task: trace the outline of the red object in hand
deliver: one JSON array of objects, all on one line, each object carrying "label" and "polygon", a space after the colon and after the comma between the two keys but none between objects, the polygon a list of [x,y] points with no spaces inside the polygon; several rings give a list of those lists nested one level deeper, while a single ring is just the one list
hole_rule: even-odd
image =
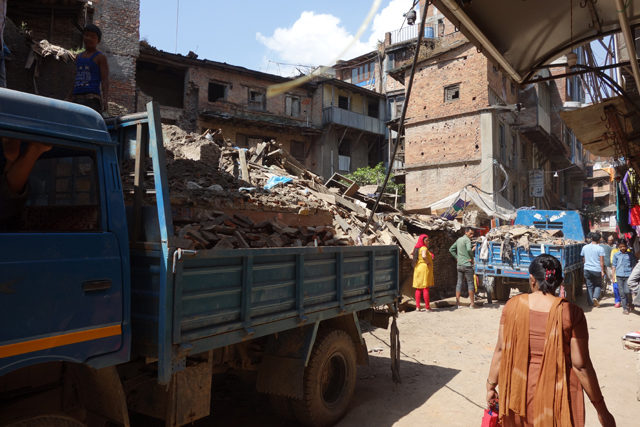
[{"label": "red object in hand", "polygon": [[501,424],[499,423],[499,419],[497,407],[497,402],[493,403],[495,404],[490,404],[489,409],[484,409],[484,415],[482,421],[481,427],[501,427]]}]

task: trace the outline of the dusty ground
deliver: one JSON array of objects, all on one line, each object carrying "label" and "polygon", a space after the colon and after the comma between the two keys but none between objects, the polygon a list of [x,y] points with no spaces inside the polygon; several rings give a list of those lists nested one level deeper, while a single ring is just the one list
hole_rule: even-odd
[{"label": "dusty ground", "polygon": [[[399,317],[402,357],[401,368],[402,384],[394,385],[391,380],[388,343],[390,334],[385,329],[364,333],[370,353],[370,366],[359,368],[356,392],[349,412],[337,425],[341,427],[362,426],[479,426],[483,411],[486,379],[493,350],[502,306],[495,304],[474,310],[465,307],[457,310],[449,308],[437,309],[432,312],[405,312]],[[590,334],[590,351],[605,398],[619,426],[637,426],[640,412],[640,402],[636,400],[636,392],[640,379],[636,370],[637,355],[622,348],[620,337],[627,332],[640,329],[640,315],[623,316],[620,309],[613,308],[613,298],[604,298],[601,308],[586,311]],[[229,425],[248,426],[293,426],[273,415],[264,396],[254,393],[250,385],[236,377],[217,380],[224,383],[224,392],[217,392],[213,402],[215,415],[195,424],[199,426]],[[587,399],[587,426],[599,426],[595,412]]]}]

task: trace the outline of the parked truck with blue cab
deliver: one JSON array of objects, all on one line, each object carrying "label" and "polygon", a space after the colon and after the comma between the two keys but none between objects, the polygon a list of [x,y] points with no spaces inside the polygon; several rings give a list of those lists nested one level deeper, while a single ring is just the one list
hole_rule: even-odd
[{"label": "parked truck with blue cab", "polygon": [[[129,414],[134,412],[164,420],[167,426],[182,426],[209,415],[213,374],[233,370],[256,371],[258,391],[268,394],[280,414],[296,417],[305,424],[328,425],[344,415],[355,387],[357,364],[367,363],[368,355],[358,321],[366,316],[373,324],[384,325],[393,309],[382,312],[373,308],[383,306],[394,307],[399,293],[397,246],[347,247],[316,247],[190,251],[176,247],[158,107],[150,103],[146,112],[116,119],[107,125],[100,115],[86,107],[0,88],[0,137],[19,139],[23,145],[36,141],[53,146],[39,158],[31,174],[19,227],[0,231],[0,425],[25,426],[130,426]],[[135,160],[134,189],[125,203],[120,163],[125,159]],[[153,190],[145,190],[145,180],[153,180]],[[153,173],[149,176],[145,162],[151,162]],[[155,205],[147,203],[149,193],[153,194]]]},{"label": "parked truck with blue cab", "polygon": [[531,243],[528,249],[514,242],[506,250],[510,250],[511,254],[507,257],[502,255],[502,241],[488,241],[488,252],[486,258],[481,255],[481,244],[476,244],[475,257],[475,274],[484,278],[493,278],[493,293],[499,301],[507,301],[512,288],[516,288],[523,292],[529,292],[529,276],[528,269],[531,262],[536,256],[545,253],[555,256],[562,263],[564,278],[564,290],[568,299],[572,301],[581,293],[583,281],[583,261],[580,254],[585,238],[582,218],[580,212],[566,210],[538,210],[524,209],[518,211],[513,225],[518,225],[551,231],[561,230],[563,238],[575,241],[575,243],[560,245],[541,243]]}]

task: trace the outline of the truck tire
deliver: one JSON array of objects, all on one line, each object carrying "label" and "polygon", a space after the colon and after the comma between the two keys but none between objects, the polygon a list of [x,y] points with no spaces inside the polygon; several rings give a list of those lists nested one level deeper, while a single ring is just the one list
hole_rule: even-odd
[{"label": "truck tire", "polygon": [[9,424],[8,427],[85,427],[87,425],[73,418],[63,415],[41,415]]},{"label": "truck tire", "polygon": [[565,277],[564,284],[565,294],[566,294],[565,298],[570,302],[575,303],[576,297],[575,299],[576,277],[576,272],[570,272]]},{"label": "truck tire", "polygon": [[497,300],[501,302],[505,302],[509,299],[511,287],[505,283],[502,278],[496,276],[494,284],[494,290]]},{"label": "truck tire", "polygon": [[304,375],[304,396],[302,400],[294,400],[290,401],[297,419],[302,424],[315,427],[331,425],[340,419],[346,411],[355,390],[356,374],[356,351],[351,337],[345,332],[341,330],[333,330],[317,339]]}]

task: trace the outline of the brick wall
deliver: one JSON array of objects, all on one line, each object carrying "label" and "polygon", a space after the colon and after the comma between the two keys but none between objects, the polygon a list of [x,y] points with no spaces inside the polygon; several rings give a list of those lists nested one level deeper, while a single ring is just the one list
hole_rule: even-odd
[{"label": "brick wall", "polygon": [[99,47],[107,55],[110,70],[109,113],[114,114],[121,114],[125,112],[133,112],[135,108],[135,80],[136,62],[139,52],[139,36],[140,0],[93,0],[94,9],[93,23],[100,27],[103,34],[101,43]]},{"label": "brick wall", "polygon": [[[415,75],[411,97],[407,112],[407,126],[426,121],[475,111],[480,108],[488,106],[487,73],[487,60],[482,54],[478,53],[471,43],[466,44],[441,55],[429,59],[420,63]],[[445,87],[459,84],[459,99],[455,101],[445,101]],[[407,70],[407,77],[411,71]]]}]

